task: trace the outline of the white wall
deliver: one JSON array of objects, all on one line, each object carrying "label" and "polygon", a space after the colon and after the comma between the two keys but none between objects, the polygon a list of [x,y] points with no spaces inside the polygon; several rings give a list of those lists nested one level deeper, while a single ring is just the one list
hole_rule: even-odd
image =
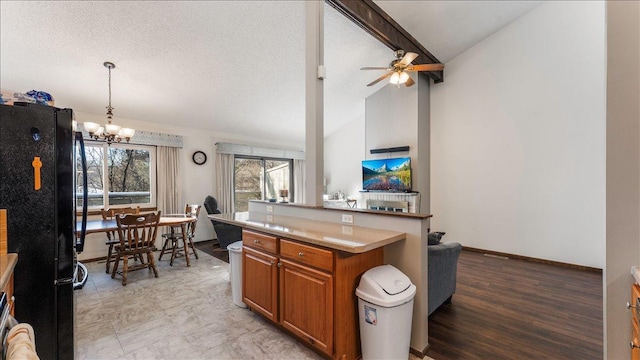
[{"label": "white wall", "polygon": [[362,190],[362,178],[361,161],[366,158],[365,149],[365,118],[364,113],[361,116],[353,120],[338,130],[324,138],[324,176],[327,180],[326,191],[327,194],[335,194],[340,190],[348,196],[357,200],[359,205],[361,204],[359,191]]},{"label": "white wall", "polygon": [[431,103],[432,146],[431,193],[432,229],[446,231],[449,241],[458,241],[467,246],[599,268],[604,268],[605,206],[605,51],[604,2],[546,2],[447,63],[444,83],[433,85]]},{"label": "white wall", "polygon": [[624,305],[630,298],[630,286],[633,282],[629,267],[640,264],[640,13],[640,2],[609,1],[607,5],[607,179],[606,261],[604,297],[605,341],[604,357],[608,359],[629,359],[630,323],[631,315]]}]

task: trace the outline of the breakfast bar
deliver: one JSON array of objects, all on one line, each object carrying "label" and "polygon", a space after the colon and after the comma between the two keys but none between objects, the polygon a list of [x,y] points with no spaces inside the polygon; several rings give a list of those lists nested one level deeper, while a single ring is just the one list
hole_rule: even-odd
[{"label": "breakfast bar", "polygon": [[261,212],[243,212],[241,213],[209,215],[210,219],[243,227],[243,301],[249,308],[295,336],[308,346],[324,355],[336,359],[356,359],[361,356],[356,291],[361,275],[367,270],[383,264],[384,258],[383,247],[404,240],[407,234],[401,232],[328,222]]},{"label": "breakfast bar", "polygon": [[352,253],[363,253],[405,239],[407,234],[395,231],[327,222],[281,215],[273,215],[256,212],[238,212],[240,213],[208,215],[212,219],[249,229],[258,231],[332,249]]}]

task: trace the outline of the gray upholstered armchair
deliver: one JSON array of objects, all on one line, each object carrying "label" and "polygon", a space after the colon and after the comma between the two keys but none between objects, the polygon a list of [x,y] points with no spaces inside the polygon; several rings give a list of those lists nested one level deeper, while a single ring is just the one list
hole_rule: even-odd
[{"label": "gray upholstered armchair", "polygon": [[449,243],[441,243],[434,245],[428,245],[428,314],[430,315],[439,307],[445,303],[450,303],[453,295],[456,289],[456,283],[457,263],[462,248],[461,243],[451,242]]},{"label": "gray upholstered armchair", "polygon": [[[232,243],[237,241],[242,240],[242,231],[241,227],[229,224],[224,223],[211,219],[219,244],[221,249],[227,249],[227,246]],[[221,212],[218,208],[217,200],[211,196],[207,196],[204,202],[204,206],[208,214],[220,214]]]}]

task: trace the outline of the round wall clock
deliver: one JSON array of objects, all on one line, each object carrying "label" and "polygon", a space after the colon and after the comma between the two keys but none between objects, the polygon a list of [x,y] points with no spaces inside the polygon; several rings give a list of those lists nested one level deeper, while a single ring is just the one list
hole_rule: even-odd
[{"label": "round wall clock", "polygon": [[198,165],[202,165],[203,164],[207,161],[207,157],[205,153],[201,151],[196,151],[195,153],[194,151],[192,158],[194,163]]}]

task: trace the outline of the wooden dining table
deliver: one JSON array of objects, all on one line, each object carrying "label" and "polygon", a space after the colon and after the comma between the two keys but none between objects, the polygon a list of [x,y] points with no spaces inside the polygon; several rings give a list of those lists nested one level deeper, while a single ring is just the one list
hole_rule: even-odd
[{"label": "wooden dining table", "polygon": [[[198,221],[196,217],[184,214],[168,214],[164,216],[161,216],[157,226],[166,226],[175,227],[180,226],[181,228],[183,239],[187,240],[187,224]],[[106,232],[117,231],[118,227],[115,219],[110,220],[88,220],[86,227],[86,235],[90,234]],[[183,241],[184,250],[187,266],[190,266],[190,259],[188,254],[187,241]],[[79,236],[81,230],[81,222],[76,222],[76,231]]]}]

